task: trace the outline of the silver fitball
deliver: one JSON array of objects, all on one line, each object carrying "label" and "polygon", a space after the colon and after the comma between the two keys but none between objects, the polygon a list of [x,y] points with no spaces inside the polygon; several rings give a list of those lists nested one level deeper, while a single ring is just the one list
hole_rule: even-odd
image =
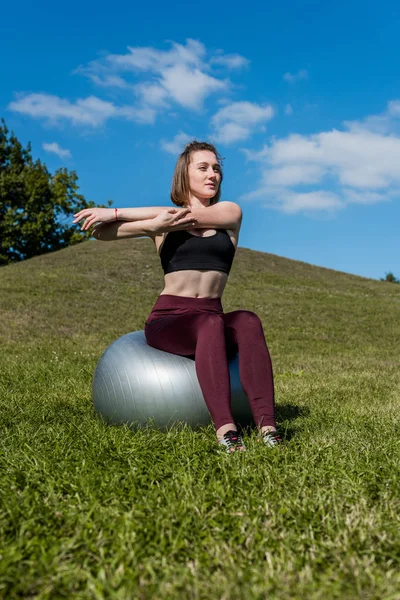
[{"label": "silver fitball", "polygon": [[[121,424],[126,423],[132,426],[152,425],[160,429],[165,429],[178,422],[183,422],[194,428],[208,425],[211,420],[197,377],[194,359],[156,349],[148,345],[143,331],[136,331],[123,336],[111,344],[102,355],[95,370],[92,386],[92,394],[94,406],[98,414],[111,424]],[[238,354],[228,362],[230,375],[232,412],[235,422],[244,426],[253,422],[248,400],[241,385],[239,374]]]}]

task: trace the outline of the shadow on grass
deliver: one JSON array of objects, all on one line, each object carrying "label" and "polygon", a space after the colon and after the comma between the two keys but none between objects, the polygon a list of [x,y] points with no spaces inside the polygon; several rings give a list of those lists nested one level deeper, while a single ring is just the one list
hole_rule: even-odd
[{"label": "shadow on grass", "polygon": [[277,405],[276,410],[276,416],[278,424],[278,428],[283,436],[285,440],[290,440],[295,437],[300,426],[299,422],[294,423],[297,419],[301,419],[306,417],[311,413],[308,407],[291,404],[283,404],[281,405]]},{"label": "shadow on grass", "polygon": [[[309,407],[300,406],[288,403],[286,404],[281,404],[276,406],[276,412],[277,428],[284,440],[288,441],[295,437],[299,428],[299,424],[294,423],[297,419],[306,418],[310,413]],[[249,434],[256,429],[254,423],[251,425],[247,425],[239,426],[240,431],[243,433]]]},{"label": "shadow on grass", "polygon": [[[96,412],[91,402],[86,402],[81,406],[71,406],[68,402],[58,401],[51,405],[43,406],[37,406],[35,411],[29,412],[24,412],[19,417],[19,423],[22,415],[24,421],[29,421],[30,425],[35,427],[52,424],[67,424],[77,425],[78,429],[84,421],[88,422],[99,419],[103,420]],[[276,405],[276,417],[279,431],[283,438],[288,441],[295,437],[302,426],[303,419],[310,415],[309,407],[286,403]],[[254,422],[238,424],[239,430],[246,434],[250,434],[256,429]],[[3,425],[7,428],[7,424],[12,430],[15,419],[4,419]],[[113,425],[104,421],[105,425]],[[136,430],[133,426],[132,430]]]},{"label": "shadow on grass", "polygon": [[278,421],[288,421],[292,420],[309,415],[310,411],[308,407],[300,406],[292,404],[280,404],[276,406],[276,415]]}]

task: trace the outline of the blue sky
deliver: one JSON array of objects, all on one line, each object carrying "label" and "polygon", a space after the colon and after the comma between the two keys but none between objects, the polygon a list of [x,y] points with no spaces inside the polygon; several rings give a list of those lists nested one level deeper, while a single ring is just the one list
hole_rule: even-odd
[{"label": "blue sky", "polygon": [[215,142],[224,159],[223,199],[237,202],[244,211],[239,246],[270,253],[345,272],[378,279],[391,271],[399,278],[400,162],[400,37],[398,33],[400,3],[364,1],[326,3],[309,0],[274,3],[195,3],[75,2],[60,6],[45,1],[10,3],[3,7],[0,28],[1,81],[0,96],[1,116],[24,144],[30,140],[34,157],[42,159],[52,171],[61,166],[77,171],[81,193],[100,204],[112,199],[115,207],[170,205],[169,190],[177,155],[190,138]]}]

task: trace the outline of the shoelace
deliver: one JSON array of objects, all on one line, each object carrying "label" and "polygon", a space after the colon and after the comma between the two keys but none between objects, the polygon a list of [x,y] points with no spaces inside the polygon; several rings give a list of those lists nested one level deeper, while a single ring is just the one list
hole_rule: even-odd
[{"label": "shoelace", "polygon": [[240,448],[242,451],[246,449],[245,448],[242,438],[238,433],[239,432],[231,430],[224,434],[223,438],[218,443],[225,445],[228,453],[235,451]]},{"label": "shoelace", "polygon": [[278,445],[282,444],[282,439],[276,431],[267,431],[262,434],[262,436],[264,443],[268,446],[272,447]]}]

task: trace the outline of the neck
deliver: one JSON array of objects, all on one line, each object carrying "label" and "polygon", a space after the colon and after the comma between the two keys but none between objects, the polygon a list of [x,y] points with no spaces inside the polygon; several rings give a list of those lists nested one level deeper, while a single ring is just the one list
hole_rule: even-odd
[{"label": "neck", "polygon": [[192,208],[205,208],[210,206],[211,198],[201,198],[197,197],[192,194],[190,194],[189,199],[186,206],[190,206]]}]

